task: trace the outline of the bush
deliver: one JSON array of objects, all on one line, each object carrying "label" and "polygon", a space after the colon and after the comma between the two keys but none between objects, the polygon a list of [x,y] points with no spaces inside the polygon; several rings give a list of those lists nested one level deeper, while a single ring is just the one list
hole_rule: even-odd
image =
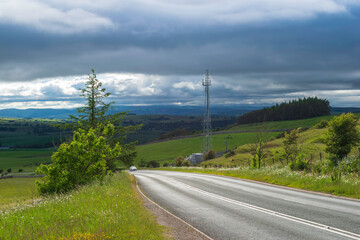
[{"label": "bush", "polygon": [[225,154],[225,158],[228,158],[233,156],[237,154],[236,153],[234,149],[231,150]]},{"label": "bush", "polygon": [[36,181],[40,194],[57,193],[63,193],[75,188],[80,185],[84,185],[97,179],[101,180],[107,173],[107,158],[118,158],[121,153],[121,149],[118,144],[113,147],[107,144],[106,138],[112,137],[114,128],[112,124],[108,124],[101,133],[98,133],[92,128],[88,131],[80,129],[74,132],[73,139],[70,143],[62,143],[56,152],[51,157],[53,163],[49,165],[40,165],[36,171],[37,174],[44,174],[45,176],[40,180]]},{"label": "bush", "polygon": [[203,161],[214,159],[216,158],[216,152],[213,150],[209,150],[208,152],[204,154],[203,159]]},{"label": "bush", "polygon": [[315,128],[320,129],[326,128],[328,126],[329,122],[327,120],[323,120],[321,121],[315,125]]},{"label": "bush", "polygon": [[10,167],[8,170],[7,168],[7,173],[11,173],[12,171],[12,169]]},{"label": "bush", "polygon": [[191,166],[191,164],[189,160],[185,160],[182,162],[182,166],[187,167]]},{"label": "bush", "polygon": [[147,167],[148,166],[148,162],[146,160],[142,159],[141,158],[139,165],[139,167]]},{"label": "bush", "polygon": [[180,156],[176,158],[175,162],[175,166],[178,167],[182,166],[182,164],[184,160],[185,159],[181,156]]},{"label": "bush", "polygon": [[23,172],[23,169],[19,169],[18,171],[19,173]]},{"label": "bush", "polygon": [[165,162],[163,163],[163,167],[168,167],[169,165],[169,163]]},{"label": "bush", "polygon": [[346,173],[360,173],[360,156],[355,156],[353,157],[348,157],[344,158],[344,160],[340,163],[339,167],[341,171],[341,172]]},{"label": "bush", "polygon": [[147,167],[153,168],[157,168],[160,167],[160,163],[159,162],[155,160],[152,160],[148,162]]},{"label": "bush", "polygon": [[296,161],[292,162],[289,164],[289,168],[294,171],[302,171],[309,170],[309,165],[308,161],[305,160],[306,156],[304,153],[301,153],[296,159]]},{"label": "bush", "polygon": [[0,169],[0,174],[2,174],[4,170],[2,169]]},{"label": "bush", "polygon": [[333,118],[329,123],[328,132],[327,136],[325,140],[326,146],[326,151],[332,155],[332,160],[335,166],[343,160],[343,158],[347,156],[351,151],[352,147],[359,145],[360,135],[359,131],[357,128],[357,119],[355,115],[351,113],[346,114],[342,114]]}]

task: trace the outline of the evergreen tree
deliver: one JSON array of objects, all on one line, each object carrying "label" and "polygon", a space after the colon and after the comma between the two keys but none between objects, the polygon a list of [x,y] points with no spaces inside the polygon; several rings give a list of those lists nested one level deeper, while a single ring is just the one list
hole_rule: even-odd
[{"label": "evergreen tree", "polygon": [[111,138],[107,138],[108,143],[113,147],[117,144],[122,145],[122,154],[115,159],[107,158],[107,165],[108,169],[113,170],[116,168],[117,162],[121,162],[127,166],[132,165],[136,155],[135,148],[137,141],[129,143],[126,143],[127,135],[135,131],[140,129],[142,125],[135,125],[123,126],[123,121],[128,112],[121,112],[112,114],[108,114],[109,110],[113,107],[114,102],[106,102],[106,100],[111,94],[102,87],[102,83],[97,78],[97,77],[93,68],[88,76],[88,80],[85,84],[85,88],[81,89],[81,97],[86,98],[86,105],[77,109],[78,113],[78,116],[69,115],[71,122],[65,125],[65,128],[71,128],[74,130],[82,129],[88,131],[90,128],[97,129],[100,134],[107,124],[111,124],[115,127],[113,136]]}]

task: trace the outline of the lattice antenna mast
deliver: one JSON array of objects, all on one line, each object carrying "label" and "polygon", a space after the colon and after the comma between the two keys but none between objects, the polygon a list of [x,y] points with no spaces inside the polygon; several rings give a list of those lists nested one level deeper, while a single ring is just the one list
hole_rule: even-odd
[{"label": "lattice antenna mast", "polygon": [[205,153],[209,151],[212,147],[211,124],[210,105],[210,101],[209,88],[211,85],[211,81],[210,77],[209,72],[210,71],[206,70],[204,79],[202,79],[202,84],[205,88],[205,96],[204,111],[203,130],[204,135],[203,140],[203,152]]}]

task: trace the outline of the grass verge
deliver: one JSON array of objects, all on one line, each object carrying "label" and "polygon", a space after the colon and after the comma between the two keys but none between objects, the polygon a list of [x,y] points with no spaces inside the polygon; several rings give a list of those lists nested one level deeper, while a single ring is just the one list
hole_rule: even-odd
[{"label": "grass verge", "polygon": [[152,215],[144,208],[139,197],[131,186],[134,182],[127,173],[117,173],[101,182],[97,182],[82,187],[65,195],[49,197],[46,197],[39,201],[27,206],[18,207],[13,209],[0,211],[0,239],[61,239],[65,240],[94,239],[164,239],[163,234],[163,228],[156,223]]},{"label": "grass verge", "polygon": [[352,198],[360,199],[360,179],[357,177],[352,175],[344,176],[341,180],[336,182],[332,181],[331,176],[292,171],[290,169],[282,167],[281,168],[275,167],[266,167],[261,169],[239,168],[234,169],[196,168],[160,168],[160,170],[164,170],[188,172],[202,173],[227,176],[258,181],[264,182],[301,189],[325,193]]}]

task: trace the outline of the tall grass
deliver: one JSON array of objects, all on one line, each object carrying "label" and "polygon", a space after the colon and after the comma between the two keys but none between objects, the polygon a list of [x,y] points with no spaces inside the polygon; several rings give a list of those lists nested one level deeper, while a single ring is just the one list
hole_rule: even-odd
[{"label": "tall grass", "polygon": [[228,176],[259,181],[285,186],[314,191],[360,199],[360,179],[354,175],[343,176],[339,181],[333,182],[330,175],[323,175],[310,173],[291,171],[290,169],[282,167],[267,167],[260,169],[253,169],[245,167],[243,168],[228,169],[204,168],[160,168],[163,170],[190,172],[203,173]]},{"label": "tall grass", "polygon": [[27,206],[24,206],[0,212],[0,239],[100,239],[164,239],[163,234],[163,230],[160,226],[156,224],[149,212],[145,210],[138,196],[131,187],[132,181],[127,173],[118,173],[111,177],[107,177],[103,182],[97,182],[82,187],[77,190],[61,196],[46,197],[39,201]]},{"label": "tall grass", "polygon": [[10,178],[6,179],[0,179],[0,211],[6,208],[12,207],[26,203],[30,202],[34,199],[39,198],[38,192],[37,191],[35,182],[37,178]]}]

